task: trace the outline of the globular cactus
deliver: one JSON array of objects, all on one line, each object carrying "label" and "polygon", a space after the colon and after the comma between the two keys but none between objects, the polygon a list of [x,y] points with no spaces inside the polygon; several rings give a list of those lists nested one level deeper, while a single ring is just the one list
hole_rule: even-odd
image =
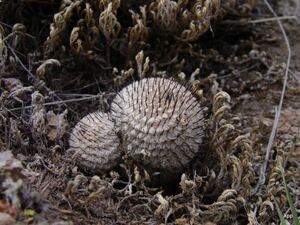
[{"label": "globular cactus", "polygon": [[126,155],[152,173],[157,172],[171,176],[179,173],[190,164],[200,150],[204,134],[204,117],[203,108],[198,101],[186,87],[170,79],[160,78],[148,78],[135,82],[129,85],[119,92],[113,101],[111,106],[112,116],[116,123],[116,127],[120,132],[122,140],[122,145]]},{"label": "globular cactus", "polygon": [[73,129],[70,136],[69,140],[69,144],[70,150],[75,150],[75,154],[76,160],[77,165],[84,170],[93,173],[102,173],[110,170],[117,165],[121,158],[121,151],[119,148],[120,142],[118,137],[114,131],[114,124],[111,118],[110,114],[105,113],[101,112],[94,112],[96,113],[91,113],[79,121]]}]

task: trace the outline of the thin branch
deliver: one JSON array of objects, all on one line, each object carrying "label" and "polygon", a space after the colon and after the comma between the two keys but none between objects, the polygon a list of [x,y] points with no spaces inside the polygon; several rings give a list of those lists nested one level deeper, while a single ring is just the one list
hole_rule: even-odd
[{"label": "thin branch", "polygon": [[12,28],[10,29],[14,28],[12,26],[8,24],[3,22],[4,21],[0,21],[0,24],[8,28]]},{"label": "thin branch", "polygon": [[[91,96],[80,98],[79,98],[64,100],[51,102],[45,103],[44,102],[43,106],[48,106],[60,104],[64,104],[73,102],[77,102],[90,100],[94,99],[99,98],[99,95],[91,95]],[[29,105],[29,106],[13,108],[11,109],[7,109],[8,111],[12,111],[12,112],[14,111],[26,109],[30,109],[34,107],[31,105]]]},{"label": "thin branch", "polygon": [[279,17],[263,18],[260,19],[250,20],[241,19],[243,20],[226,20],[220,23],[225,24],[238,24],[242,25],[251,24],[256,24],[270,22],[281,20],[297,20],[298,22],[298,18],[295,16],[283,16]]},{"label": "thin branch", "polygon": [[288,54],[284,79],[281,95],[279,104],[276,108],[276,111],[273,125],[271,133],[269,139],[267,147],[264,161],[261,167],[259,180],[256,186],[252,192],[252,196],[253,195],[261,188],[261,186],[265,184],[265,175],[269,160],[271,151],[275,137],[279,121],[281,114],[282,107],[286,90],[289,71],[291,61],[291,57],[292,53],[289,40],[286,33],[281,21],[272,7],[269,3],[268,0],[264,0],[264,1],[270,12],[274,15],[284,38],[288,53]]},{"label": "thin branch", "polygon": [[278,18],[274,17],[270,18],[264,18],[255,20],[251,20],[244,23],[246,24],[255,24],[268,22],[282,20],[297,20],[299,19],[295,16],[284,16],[280,17],[276,17]]},{"label": "thin branch", "polygon": [[15,50],[9,45],[7,41],[4,40],[5,44],[10,51],[12,53],[16,60],[27,73],[30,79],[35,82],[36,80],[36,78],[31,72],[23,63],[20,59],[15,52]]}]

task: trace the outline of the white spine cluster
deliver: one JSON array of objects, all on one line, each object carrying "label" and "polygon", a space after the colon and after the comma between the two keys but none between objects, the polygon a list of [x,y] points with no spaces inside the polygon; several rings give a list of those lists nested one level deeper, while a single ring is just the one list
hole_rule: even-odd
[{"label": "white spine cluster", "polygon": [[135,161],[151,171],[157,171],[168,174],[173,173],[177,173],[189,165],[191,161],[197,154],[204,135],[204,120],[203,109],[197,100],[187,88],[172,80],[161,78],[148,78],[133,83],[121,90],[113,101],[111,106],[112,116],[116,123],[116,128],[118,128],[121,134],[123,147],[127,155]]}]

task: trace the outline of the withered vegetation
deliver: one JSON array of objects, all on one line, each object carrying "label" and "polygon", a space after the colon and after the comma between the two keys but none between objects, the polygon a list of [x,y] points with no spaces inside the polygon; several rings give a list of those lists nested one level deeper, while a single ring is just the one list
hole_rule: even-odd
[{"label": "withered vegetation", "polygon": [[[290,69],[292,76],[286,96],[286,107],[283,112],[266,170],[261,173],[261,168],[265,160],[266,150],[275,112],[273,107],[278,101],[286,57],[279,32],[273,23],[258,21],[272,16],[263,3],[255,0],[141,0],[110,0],[50,0],[1,0],[0,5],[0,219],[8,224],[20,223],[41,224],[248,224],[279,224],[274,201],[286,215],[286,220],[291,221],[281,173],[283,168],[289,190],[294,197],[296,208],[299,208],[300,179],[299,174],[300,141],[299,88],[299,66],[293,65]],[[152,182],[147,170],[136,166],[132,160],[125,158],[113,170],[103,173],[86,172],[77,167],[76,160],[67,150],[70,133],[75,124],[86,115],[97,110],[109,111],[111,102],[121,88],[144,77],[169,77],[187,85],[201,104],[206,107],[206,132],[202,148],[206,150],[174,181],[167,183]],[[285,23],[286,29],[297,34],[291,40],[300,54],[298,24],[292,19]],[[287,11],[287,2],[273,0],[271,5],[279,12],[295,12],[300,3],[290,0],[293,10]]]}]

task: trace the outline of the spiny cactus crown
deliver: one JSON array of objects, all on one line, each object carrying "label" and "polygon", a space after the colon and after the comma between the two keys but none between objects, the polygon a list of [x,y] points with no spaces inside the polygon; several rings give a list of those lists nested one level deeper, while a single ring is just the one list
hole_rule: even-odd
[{"label": "spiny cactus crown", "polygon": [[119,140],[114,130],[114,124],[109,114],[100,112],[94,112],[96,113],[91,113],[86,116],[74,127],[70,136],[69,143],[70,148],[76,151],[77,163],[79,166],[90,172],[102,172],[110,169],[117,165],[121,157],[121,152],[119,148]]},{"label": "spiny cactus crown", "polygon": [[204,120],[203,109],[197,100],[187,88],[172,80],[163,78],[148,78],[133,83],[121,90],[111,104],[112,116],[115,121],[117,130],[119,129],[122,139],[122,143],[126,154],[151,171],[159,171],[163,173],[177,173],[187,166],[197,154],[204,135]]},{"label": "spiny cactus crown", "polygon": [[[92,113],[82,119],[75,127],[72,132],[69,143],[71,148],[77,150],[78,159],[78,165],[86,170],[96,172],[101,172],[109,170],[116,166],[120,160],[123,150],[126,155],[151,173],[156,172],[169,175],[174,175],[179,173],[190,164],[200,150],[200,146],[202,142],[204,134],[204,119],[203,108],[198,101],[186,87],[172,80],[163,78],[148,78],[132,83],[119,92],[113,101],[111,107],[111,115],[99,112]],[[117,131],[121,139],[118,137]]]}]

